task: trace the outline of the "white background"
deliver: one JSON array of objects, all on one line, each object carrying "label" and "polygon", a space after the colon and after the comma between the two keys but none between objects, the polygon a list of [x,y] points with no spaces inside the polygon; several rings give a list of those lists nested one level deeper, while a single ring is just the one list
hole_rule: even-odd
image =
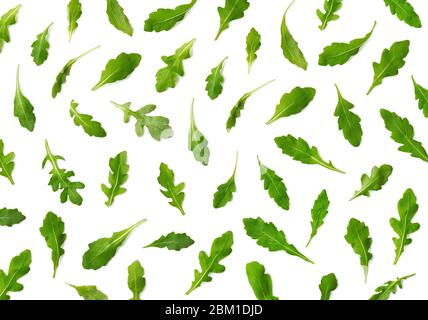
[{"label": "white background", "polygon": [[[147,285],[141,299],[254,299],[245,274],[245,263],[255,260],[262,262],[273,279],[274,293],[282,299],[320,299],[318,285],[323,275],[334,271],[340,281],[332,299],[368,299],[378,285],[397,276],[417,273],[394,298],[411,299],[427,298],[425,290],[428,279],[426,252],[428,199],[425,195],[428,164],[397,151],[397,144],[391,140],[378,111],[383,107],[409,118],[415,128],[416,138],[428,145],[427,121],[417,107],[410,77],[412,73],[420,84],[428,86],[426,32],[428,5],[422,1],[411,1],[424,24],[423,29],[414,29],[392,16],[381,0],[346,0],[339,18],[321,33],[315,11],[323,6],[323,1],[299,0],[289,12],[288,25],[310,64],[306,73],[284,59],[280,46],[280,23],[289,1],[252,1],[243,19],[233,22],[217,42],[213,42],[219,23],[217,9],[224,1],[199,1],[184,21],[168,32],[149,33],[142,31],[148,14],[160,7],[173,7],[185,1],[120,1],[135,29],[133,38],[109,25],[104,0],[82,0],[83,13],[72,42],[68,43],[66,0],[3,0],[0,6],[1,14],[19,3],[23,4],[17,24],[10,29],[12,42],[6,45],[0,56],[0,137],[5,141],[5,150],[16,152],[15,187],[2,178],[0,184],[0,207],[20,208],[27,218],[21,225],[0,228],[0,268],[6,270],[11,258],[27,248],[34,254],[30,273],[22,279],[25,290],[11,295],[13,299],[79,299],[77,293],[65,284],[96,285],[112,299],[127,299],[132,296],[127,286],[127,266],[138,258],[146,271]],[[133,124],[123,124],[121,112],[110,104],[110,100],[133,103],[134,108],[151,103],[158,105],[157,114],[169,117],[175,133],[174,138],[158,143],[149,136],[137,138]],[[75,171],[77,179],[85,183],[83,206],[62,203],[48,185],[50,168],[41,170],[41,162],[45,155],[43,141],[47,137],[52,150],[67,160],[60,165]],[[412,235],[414,242],[407,247],[397,266],[393,266],[394,249],[389,218],[398,216],[396,204],[408,186],[415,190],[420,208],[415,220],[421,223],[421,230]],[[270,253],[245,234],[242,218],[258,216],[275,223],[299,249],[317,264],[312,265],[282,252]],[[212,283],[205,283],[187,298],[184,294],[192,283],[194,269],[199,268],[198,253],[203,250],[209,251],[212,241],[229,229],[234,232],[233,253],[224,262],[226,273],[214,275]],[[97,271],[85,270],[81,267],[82,256],[90,242],[125,228],[144,217],[149,221],[135,232],[107,266]],[[274,137],[291,133],[318,147],[322,155],[348,174],[343,175],[315,166],[303,165],[282,154],[273,141]],[[382,50],[403,39],[411,40],[410,53],[399,76],[388,79],[369,96],[365,95],[372,81],[372,61],[379,61]],[[155,91],[155,72],[165,65],[159,59],[193,38],[197,38],[191,59],[185,61],[185,76],[175,88],[160,94]],[[378,24],[372,38],[359,54],[344,66],[323,67],[317,66],[318,54],[333,41],[347,41],[366,35],[376,19]],[[123,150],[128,150],[130,170],[127,193],[117,198],[113,207],[107,208],[99,185],[108,181],[108,159]],[[63,217],[67,235],[65,250],[56,279],[52,279],[51,254],[38,230],[48,210]],[[334,83],[339,85],[344,97],[355,104],[355,112],[362,118],[363,142],[359,148],[351,147],[337,128],[337,120],[333,115],[337,100]],[[312,104],[301,114],[265,126],[282,94],[299,85],[316,87],[317,94]],[[129,79],[91,92],[107,61],[122,52],[137,52],[143,56],[140,66]],[[358,257],[344,239],[347,223],[354,216],[369,225],[373,243],[368,283],[364,283],[363,274]],[[159,162],[166,162],[176,173],[176,182],[186,182],[185,217],[169,205],[158,189]],[[276,206],[262,187],[256,155],[284,179],[291,199],[291,210],[286,212]],[[186,148],[191,98],[196,100],[195,113],[198,128],[208,137],[211,156],[209,167],[202,167]],[[21,64],[21,84],[23,92],[34,103],[37,120],[35,131],[31,133],[21,127],[13,114],[16,64]],[[354,191],[360,187],[360,175],[385,162],[394,166],[394,173],[382,191],[348,202]],[[91,114],[102,123],[109,135],[104,139],[91,138],[72,123],[68,110],[72,98],[80,103],[80,112]],[[314,200],[324,187],[331,200],[329,216],[308,249],[304,248],[310,233],[310,211]],[[223,209],[213,210],[212,197],[217,187],[231,175],[236,151],[240,154],[235,199]],[[172,231],[188,233],[196,243],[181,252],[142,248],[159,237]],[[57,73],[69,59],[99,44],[103,47],[85,57],[75,65],[62,92],[54,101],[49,94]],[[223,94],[215,102],[209,99],[204,89],[207,75],[225,56],[229,56],[224,72],[226,80]],[[246,108],[231,133],[226,133],[225,124],[231,108],[242,94],[271,79],[276,81],[249,99]],[[38,68],[30,57],[32,41],[52,22],[50,58]],[[252,26],[262,35],[262,45],[251,73],[247,74],[245,37]]]}]

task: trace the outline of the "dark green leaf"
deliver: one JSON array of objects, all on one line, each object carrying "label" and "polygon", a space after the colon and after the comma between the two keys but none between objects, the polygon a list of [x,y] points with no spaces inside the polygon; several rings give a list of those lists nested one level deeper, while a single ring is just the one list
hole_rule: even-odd
[{"label": "dark green leaf", "polygon": [[167,248],[168,250],[172,250],[179,251],[183,249],[187,248],[194,244],[194,243],[193,239],[188,236],[187,234],[183,233],[178,233],[172,232],[165,236],[162,236],[157,240],[146,246],[145,248],[151,247],[162,248]]},{"label": "dark green leaf", "polygon": [[315,201],[313,207],[311,211],[311,219],[312,217],[311,225],[311,229],[312,229],[310,237],[308,242],[306,246],[309,246],[310,243],[317,233],[319,228],[324,224],[324,221],[328,213],[328,211],[330,203],[326,190],[322,190],[318,197]]},{"label": "dark green leaf", "polygon": [[416,100],[418,100],[418,106],[420,110],[422,110],[425,117],[428,117],[428,90],[423,87],[417,83],[416,82],[413,76],[412,75],[412,80],[414,85],[415,95]]},{"label": "dark green leaf", "polygon": [[110,158],[109,163],[109,179],[110,187],[104,184],[100,185],[103,192],[107,197],[107,201],[104,203],[108,206],[112,205],[116,196],[123,194],[128,190],[122,187],[128,179],[129,164],[128,166],[127,161],[127,152],[123,151],[115,156],[114,158]]},{"label": "dark green leaf", "polygon": [[323,276],[320,283],[319,288],[321,292],[321,300],[330,300],[330,296],[332,291],[333,291],[337,288],[338,284],[337,279],[334,273],[330,273],[330,274]]},{"label": "dark green leaf", "polygon": [[26,217],[17,209],[11,209],[3,208],[1,209],[0,210],[0,226],[5,226],[10,227],[16,224],[18,224],[26,219]]},{"label": "dark green leaf", "polygon": [[183,182],[175,185],[175,177],[174,173],[165,163],[161,163],[160,168],[160,173],[158,179],[159,184],[165,189],[160,190],[163,195],[171,200],[169,203],[172,206],[178,209],[182,215],[185,215],[185,212],[183,208],[183,204],[185,196],[185,194],[183,191],[185,187],[185,183]]}]

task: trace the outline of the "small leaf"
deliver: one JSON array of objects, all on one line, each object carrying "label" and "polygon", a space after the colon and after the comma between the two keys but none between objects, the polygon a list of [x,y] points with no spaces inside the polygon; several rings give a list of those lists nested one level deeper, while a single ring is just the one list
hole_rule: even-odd
[{"label": "small leaf", "polygon": [[14,225],[18,224],[26,219],[26,217],[17,209],[11,209],[3,208],[1,209],[0,210],[0,226],[5,226],[10,227]]},{"label": "small leaf", "polygon": [[14,114],[18,119],[22,127],[25,128],[31,132],[34,130],[36,119],[34,112],[34,108],[30,101],[24,96],[21,90],[20,81],[19,70],[20,68],[18,64],[16,76],[16,90],[14,102]]},{"label": "small leaf", "polygon": [[144,269],[141,265],[141,263],[137,260],[132,263],[128,268],[128,287],[131,291],[133,293],[133,297],[129,300],[141,300],[140,296],[144,289],[146,284],[145,273]]},{"label": "small leaf", "polygon": [[78,26],[78,21],[82,15],[82,11],[81,4],[79,0],[70,0],[69,4],[68,5],[68,25],[69,41],[71,41],[72,37]]},{"label": "small leaf", "polygon": [[145,248],[153,247],[160,248],[167,248],[168,250],[172,250],[179,251],[183,249],[187,248],[194,244],[194,243],[193,239],[188,236],[187,234],[183,233],[178,233],[172,232],[165,236],[162,236],[157,240],[146,246]]},{"label": "small leaf", "polygon": [[0,300],[10,300],[10,296],[8,294],[11,292],[19,292],[23,290],[24,286],[17,281],[25,275],[30,271],[30,267],[32,260],[31,250],[25,250],[18,255],[14,257],[10,262],[8,271],[7,275],[3,270],[0,270]]},{"label": "small leaf", "polygon": [[417,28],[421,28],[422,24],[418,15],[415,11],[411,4],[406,0],[384,0],[386,6],[389,7],[392,14],[397,16],[398,19],[404,22],[410,26]]},{"label": "small leaf", "polygon": [[214,195],[213,200],[213,207],[217,209],[220,208],[224,207],[233,199],[233,195],[236,191],[236,186],[235,181],[236,173],[238,162],[238,155],[237,153],[236,158],[234,170],[232,175],[227,181],[227,182],[218,186],[217,190]]},{"label": "small leaf", "polygon": [[375,292],[376,292],[374,295],[369,298],[369,300],[388,300],[391,294],[395,294],[399,288],[402,289],[403,287],[403,281],[412,277],[416,275],[417,274],[410,274],[412,275],[405,276],[392,281],[388,281],[381,286],[377,288],[376,288]]},{"label": "small leaf", "polygon": [[252,28],[247,36],[246,41],[247,62],[248,64],[248,73],[250,73],[252,65],[257,58],[257,51],[260,49],[261,45],[261,37],[257,30],[254,28]]},{"label": "small leaf", "polygon": [[229,25],[231,21],[243,18],[246,10],[249,8],[250,4],[247,0],[225,0],[225,4],[224,7],[218,7],[218,11],[220,19],[220,25],[215,40],[217,40],[224,31],[229,28]]},{"label": "small leaf", "polygon": [[246,267],[246,272],[249,283],[252,288],[254,293],[258,300],[278,300],[278,297],[273,295],[272,283],[272,279],[270,275],[265,272],[265,267],[261,264],[255,261],[247,264]]},{"label": "small leaf", "polygon": [[206,78],[207,85],[206,83],[206,90],[208,94],[209,97],[213,100],[215,100],[223,91],[223,89],[224,77],[222,73],[225,61],[226,61],[227,57],[226,57],[215,67],[211,70],[211,74]]},{"label": "small leaf", "polygon": [[128,152],[124,151],[109,159],[109,179],[110,187],[104,184],[100,185],[103,192],[107,197],[106,205],[110,207],[113,203],[116,196],[123,194],[128,190],[122,187],[128,179],[129,166],[127,162],[127,153]]},{"label": "small leaf", "polygon": [[44,31],[37,36],[37,40],[33,42],[32,47],[32,51],[31,55],[35,64],[39,66],[41,65],[47,60],[49,52],[50,45],[49,42],[49,33],[53,23],[51,23]]},{"label": "small leaf", "polygon": [[331,292],[338,288],[338,284],[337,279],[334,273],[330,273],[330,274],[323,276],[320,283],[319,288],[321,292],[321,300],[330,300],[330,298]]},{"label": "small leaf", "polygon": [[337,12],[341,9],[342,5],[342,0],[325,0],[324,3],[324,11],[326,12],[322,12],[319,8],[316,12],[317,15],[321,22],[321,24],[319,27],[320,30],[324,30],[327,27],[328,23],[339,19]]},{"label": "small leaf", "polygon": [[3,140],[0,139],[0,176],[2,176],[8,179],[11,184],[14,185],[15,183],[12,177],[12,174],[15,167],[15,154],[16,153],[12,152],[5,154],[4,149],[4,144]]},{"label": "small leaf", "polygon": [[17,6],[11,9],[0,17],[0,54],[2,51],[5,43],[9,43],[10,42],[10,38],[9,27],[16,24],[18,14],[22,6],[23,5],[17,5]]},{"label": "small leaf", "polygon": [[389,165],[384,164],[379,167],[374,166],[371,171],[371,175],[363,174],[361,178],[361,189],[356,191],[352,198],[349,200],[351,201],[356,198],[363,195],[369,197],[371,191],[377,191],[382,189],[382,188],[387,182],[393,171],[393,167]]},{"label": "small leaf", "polygon": [[70,115],[74,120],[74,124],[77,126],[81,126],[85,132],[90,136],[101,137],[106,137],[106,133],[101,124],[97,121],[93,120],[93,117],[90,115],[79,113],[77,110],[78,104],[72,99],[70,106]]},{"label": "small leaf", "polygon": [[425,117],[428,117],[428,90],[423,87],[417,83],[416,82],[413,76],[412,75],[412,79],[414,86],[415,94],[415,98],[418,102],[418,106],[420,110],[422,110]]},{"label": "small leaf", "polygon": [[210,151],[208,147],[208,141],[203,134],[197,127],[194,116],[194,99],[191,106],[190,127],[188,139],[188,148],[193,154],[195,159],[204,165],[208,165],[210,155]]},{"label": "small leaf", "polygon": [[324,223],[324,221],[328,213],[328,211],[330,203],[326,190],[322,190],[318,197],[315,201],[313,205],[313,207],[311,211],[311,218],[312,216],[311,227],[312,231],[308,242],[306,246],[308,247],[312,240],[316,235],[318,231],[318,230]]},{"label": "small leaf", "polygon": [[108,300],[108,296],[99,290],[98,290],[96,286],[78,286],[70,284],[68,284],[68,285],[76,290],[79,295],[80,296],[85,300]]},{"label": "small leaf", "polygon": [[185,215],[185,212],[183,208],[183,204],[185,196],[185,194],[183,191],[185,187],[185,182],[175,185],[175,177],[174,173],[165,163],[161,163],[160,168],[160,173],[158,179],[159,184],[165,189],[159,191],[167,198],[172,200],[168,203],[172,206],[178,209],[182,215]]},{"label": "small leaf", "polygon": [[133,34],[133,28],[128,18],[124,12],[123,8],[119,4],[118,0],[107,0],[107,14],[110,22],[114,27],[120,31],[121,31],[130,36],[134,35]]}]

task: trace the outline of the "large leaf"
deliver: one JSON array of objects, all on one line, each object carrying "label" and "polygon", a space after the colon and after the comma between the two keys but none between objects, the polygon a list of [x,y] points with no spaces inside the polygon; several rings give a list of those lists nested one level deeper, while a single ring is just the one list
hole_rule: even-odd
[{"label": "large leaf", "polygon": [[410,26],[417,28],[421,28],[422,24],[418,15],[415,11],[412,5],[406,0],[384,0],[386,6],[389,7],[392,14],[397,16],[398,19],[404,22]]},{"label": "large leaf", "polygon": [[14,225],[18,224],[26,219],[26,217],[17,209],[13,209],[3,208],[1,209],[0,210],[0,226],[5,226],[10,227]]},{"label": "large leaf", "polygon": [[215,40],[219,38],[222,32],[229,28],[229,25],[231,21],[243,18],[246,10],[249,8],[250,4],[247,0],[225,0],[225,4],[224,7],[218,7],[218,11],[220,19],[220,25]]},{"label": "large leaf", "polygon": [[111,24],[117,29],[121,31],[130,36],[134,35],[133,34],[133,28],[130,22],[123,9],[119,3],[118,0],[107,0],[107,12],[108,18]]}]

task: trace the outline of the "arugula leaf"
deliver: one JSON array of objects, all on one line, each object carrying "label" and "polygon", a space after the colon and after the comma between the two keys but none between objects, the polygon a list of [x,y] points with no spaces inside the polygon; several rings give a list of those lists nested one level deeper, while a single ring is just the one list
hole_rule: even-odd
[{"label": "arugula leaf", "polygon": [[81,4],[79,0],[70,0],[69,4],[68,5],[68,25],[69,41],[71,41],[73,34],[76,30],[78,26],[78,21],[80,18],[82,14]]},{"label": "arugula leaf", "polygon": [[17,281],[24,276],[30,271],[31,259],[31,250],[25,250],[18,255],[14,257],[11,261],[9,265],[9,269],[7,274],[2,270],[0,268],[0,300],[10,300],[10,296],[8,294],[11,292],[19,292],[23,290],[24,286]]},{"label": "arugula leaf", "polygon": [[11,209],[3,208],[1,209],[0,210],[0,226],[5,226],[10,227],[16,224],[18,224],[26,219],[26,217],[17,209]]},{"label": "arugula leaf", "polygon": [[110,187],[104,184],[100,185],[103,192],[108,198],[105,203],[109,208],[113,203],[116,196],[123,194],[128,190],[122,187],[128,179],[129,166],[127,162],[127,153],[125,150],[109,160],[109,169],[110,167],[109,175],[109,179]]},{"label": "arugula leaf", "polygon": [[160,185],[164,188],[160,190],[163,195],[168,198],[172,200],[168,203],[172,206],[178,209],[182,215],[185,215],[185,212],[183,208],[183,204],[185,196],[185,194],[183,191],[185,187],[185,183],[183,182],[176,185],[174,181],[175,177],[174,172],[164,163],[160,163],[160,173],[158,177],[158,181]]},{"label": "arugula leaf", "polygon": [[184,68],[183,61],[191,57],[191,51],[196,39],[194,39],[186,43],[176,50],[174,55],[168,56],[162,56],[161,59],[167,66],[159,70],[156,74],[156,90],[159,92],[163,92],[170,88],[175,88],[178,82],[179,76],[184,76]]},{"label": "arugula leaf", "polygon": [[279,207],[285,210],[289,210],[290,204],[289,197],[287,193],[287,189],[281,177],[277,175],[274,171],[266,166],[260,161],[259,157],[257,157],[261,176],[261,180],[264,181],[264,189],[268,191],[269,195],[275,202]]},{"label": "arugula leaf", "polygon": [[23,5],[17,5],[17,6],[11,9],[0,17],[0,53],[1,53],[5,43],[9,43],[10,42],[10,38],[9,27],[17,23],[17,16],[22,6]]},{"label": "arugula leaf", "polygon": [[312,221],[311,222],[311,227],[312,231],[309,239],[307,243],[306,247],[308,247],[312,240],[316,235],[320,227],[324,224],[324,220],[327,216],[330,203],[326,190],[322,190],[315,201],[313,205],[311,212]]},{"label": "arugula leaf", "polygon": [[319,56],[318,64],[321,66],[328,66],[342,65],[349,61],[352,57],[358,54],[361,49],[367,42],[371,37],[373,33],[377,23],[375,22],[370,32],[362,38],[357,38],[353,40],[348,43],[339,42],[335,42],[330,45],[325,47],[322,52]]},{"label": "arugula leaf", "polygon": [[109,238],[101,238],[93,242],[88,245],[89,249],[84,253],[82,261],[82,265],[84,269],[88,269],[97,270],[104,266],[106,266],[115,255],[118,249],[125,243],[127,239],[134,230],[147,221],[148,220],[144,219],[121,231],[113,233],[113,235]]},{"label": "arugula leaf", "polygon": [[261,37],[257,30],[255,28],[251,28],[251,29],[247,36],[246,41],[247,62],[248,64],[248,73],[250,73],[252,65],[257,58],[257,51],[260,49],[261,45]]},{"label": "arugula leaf", "polygon": [[90,136],[101,137],[106,137],[106,133],[101,124],[97,121],[94,121],[92,115],[82,114],[77,111],[78,103],[72,100],[70,106],[70,115],[74,120],[74,124],[77,126],[81,126],[85,132]]},{"label": "arugula leaf", "polygon": [[201,286],[203,282],[211,282],[212,280],[211,273],[223,273],[226,269],[220,262],[231,254],[232,250],[233,240],[233,234],[230,230],[221,236],[215,239],[211,247],[210,256],[204,251],[199,252],[199,262],[201,267],[201,271],[195,270],[194,273],[194,280],[190,288],[186,293],[187,296],[196,289]]},{"label": "arugula leaf", "polygon": [[128,268],[128,286],[132,293],[133,293],[133,297],[129,300],[141,300],[140,296],[144,289],[146,284],[146,280],[144,274],[145,273],[144,269],[141,265],[141,263],[137,260],[136,259]]},{"label": "arugula leaf", "polygon": [[92,89],[94,91],[100,88],[109,83],[113,83],[122,80],[126,79],[139,65],[141,60],[141,55],[136,53],[131,53],[129,54],[125,53],[121,53],[114,59],[109,60],[103,72],[99,81]]},{"label": "arugula leaf", "polygon": [[249,8],[250,4],[247,0],[225,0],[225,4],[224,7],[218,7],[218,11],[220,19],[220,25],[215,40],[219,38],[222,32],[229,28],[229,25],[231,21],[243,18],[245,14],[245,11]]},{"label": "arugula leaf", "polygon": [[265,267],[261,264],[255,261],[247,264],[246,267],[246,272],[249,283],[252,288],[254,293],[258,300],[278,300],[278,297],[273,295],[272,286],[272,279],[270,275],[265,272]]},{"label": "arugula leaf", "polygon": [[418,158],[428,163],[428,155],[426,151],[421,142],[414,139],[414,131],[413,127],[409,122],[407,118],[403,118],[399,117],[396,113],[389,111],[385,109],[381,109],[380,112],[385,124],[386,129],[390,131],[392,140],[402,145],[397,149],[400,151],[411,154],[412,157]]},{"label": "arugula leaf", "polygon": [[39,229],[41,234],[45,239],[47,246],[53,251],[51,256],[53,263],[54,270],[53,274],[53,278],[55,278],[57,270],[61,257],[64,253],[63,246],[67,236],[64,231],[64,224],[61,218],[52,212],[48,212],[44,220],[41,228]]},{"label": "arugula leaf", "polygon": [[337,279],[334,273],[330,273],[330,274],[323,276],[320,283],[319,288],[321,292],[321,300],[330,300],[330,298],[331,292],[337,289],[338,284]]},{"label": "arugula leaf", "polygon": [[206,78],[207,85],[206,83],[206,90],[211,100],[215,100],[223,91],[223,89],[224,77],[222,73],[224,66],[224,64],[228,57],[225,57],[218,65],[211,70],[211,74]]},{"label": "arugula leaf", "polygon": [[128,18],[124,12],[123,8],[119,4],[118,0],[107,0],[107,14],[110,22],[114,27],[120,31],[121,31],[130,36],[134,35],[133,34],[133,28]]},{"label": "arugula leaf", "polygon": [[394,265],[398,263],[399,259],[403,253],[406,246],[412,243],[412,239],[409,238],[411,234],[419,230],[421,225],[418,223],[413,223],[412,220],[416,214],[419,208],[416,197],[412,189],[409,188],[404,192],[403,197],[399,200],[398,205],[398,211],[400,220],[393,218],[390,219],[390,224],[393,229],[397,234],[399,238],[393,238],[395,249],[396,257],[395,255]]},{"label": "arugula leaf", "polygon": [[369,253],[372,243],[372,239],[369,235],[369,228],[362,222],[354,218],[352,218],[349,222],[347,229],[347,234],[345,235],[345,239],[351,246],[353,250],[360,258],[360,263],[363,268],[365,277],[365,282],[367,282],[367,277],[368,273],[369,263],[373,256],[370,252]]},{"label": "arugula leaf", "polygon": [[313,88],[308,87],[306,88],[296,87],[289,93],[285,93],[282,97],[279,103],[276,107],[275,113],[272,117],[266,124],[271,124],[277,120],[281,118],[286,117],[297,114],[304,110],[310,103],[314,98],[317,91]]},{"label": "arugula leaf", "polygon": [[291,157],[295,160],[305,164],[314,164],[322,166],[330,170],[344,174],[346,173],[334,167],[333,163],[331,161],[327,162],[322,159],[317,148],[315,147],[310,147],[304,139],[300,138],[296,138],[291,135],[276,137],[274,140],[278,147],[282,150],[283,154],[285,154]]},{"label": "arugula leaf", "polygon": [[341,9],[342,5],[342,0],[325,0],[324,3],[324,11],[326,12],[322,12],[319,8],[316,12],[317,15],[321,22],[321,24],[319,27],[320,30],[324,30],[327,27],[328,23],[339,19],[340,18],[337,14],[337,12]]},{"label": "arugula leaf", "polygon": [[230,112],[230,114],[226,124],[226,129],[229,133],[233,127],[235,127],[237,120],[241,115],[241,113],[244,109],[246,103],[249,98],[258,91],[265,87],[271,83],[276,80],[272,80],[260,86],[255,89],[244,94],[233,107]]},{"label": "arugula leaf", "polygon": [[405,64],[405,59],[409,52],[410,41],[405,40],[403,41],[395,42],[390,49],[384,49],[381,59],[379,63],[374,62],[373,65],[374,73],[374,77],[373,82],[367,94],[368,96],[373,89],[381,84],[384,78],[390,77],[398,75],[399,71]]},{"label": "arugula leaf", "polygon": [[292,5],[294,4],[295,0],[293,0],[285,12],[282,20],[281,29],[281,47],[283,51],[284,57],[290,61],[293,64],[303,69],[303,70],[307,70],[308,65],[306,60],[296,41],[293,37],[288,28],[286,20],[287,14]]},{"label": "arugula leaf", "polygon": [[15,153],[11,152],[7,154],[4,153],[4,143],[2,139],[0,139],[0,176],[2,176],[8,179],[11,184],[14,185],[15,183],[12,177],[12,174],[15,167],[15,162],[14,164],[15,157]]},{"label": "arugula leaf", "polygon": [[161,8],[154,12],[150,13],[148,19],[144,23],[144,31],[151,32],[155,31],[156,32],[167,31],[171,29],[179,22],[183,20],[188,12],[192,9],[195,4],[197,0],[193,0],[189,3],[178,6],[174,9],[166,8],[168,9]]},{"label": "arugula leaf", "polygon": [[287,254],[298,257],[310,263],[315,264],[312,261],[301,253],[299,251],[296,247],[288,242],[285,235],[283,231],[278,230],[276,226],[272,222],[268,223],[263,220],[262,218],[258,217],[257,219],[249,218],[243,219],[245,229],[248,236],[257,241],[258,245],[267,249],[272,252],[281,251],[285,251]]},{"label": "arugula leaf", "polygon": [[162,236],[157,240],[146,246],[144,247],[147,248],[151,247],[162,248],[167,248],[168,250],[172,250],[179,251],[183,249],[187,248],[194,244],[194,240],[184,233],[178,233],[172,232],[165,236]]},{"label": "arugula leaf", "polygon": [[389,165],[384,164],[379,167],[374,166],[371,171],[371,175],[363,174],[361,178],[361,189],[356,191],[352,198],[349,200],[351,201],[358,197],[363,195],[369,197],[371,191],[377,191],[382,189],[382,188],[387,182],[393,171],[393,167]]},{"label": "arugula leaf", "polygon": [[69,179],[74,176],[74,171],[68,171],[65,169],[61,169],[58,164],[58,160],[65,160],[62,156],[54,155],[51,151],[47,140],[45,140],[46,156],[42,163],[42,168],[46,167],[45,166],[48,161],[52,164],[52,170],[49,172],[52,176],[48,184],[51,185],[53,191],[55,192],[61,189],[62,191],[60,197],[61,203],[64,203],[68,200],[74,204],[79,206],[82,204],[83,200],[78,190],[80,189],[84,189],[85,185],[81,182],[73,182]]},{"label": "arugula leaf", "polygon": [[388,281],[386,282],[375,290],[375,294],[368,299],[371,300],[388,300],[391,294],[395,294],[397,292],[398,288],[402,289],[403,287],[403,281],[412,277],[416,275],[415,272],[414,274],[408,275],[397,279],[392,281]]},{"label": "arugula leaf", "polygon": [[62,87],[66,82],[69,75],[74,64],[83,57],[93,51],[99,48],[101,46],[98,46],[82,54],[77,57],[70,60],[62,69],[57,76],[54,84],[52,88],[52,98],[56,98],[57,95],[62,91]]},{"label": "arugula leaf", "polygon": [[410,26],[417,28],[421,28],[422,24],[418,15],[415,11],[412,5],[406,0],[384,0],[386,6],[390,8],[391,14],[396,15],[398,19],[404,22]]},{"label": "arugula leaf", "polygon": [[80,296],[85,300],[108,300],[108,296],[99,290],[98,290],[96,286],[78,286],[70,284],[68,284],[68,285],[76,290],[79,295]]},{"label": "arugula leaf", "polygon": [[218,186],[217,190],[214,195],[213,200],[213,207],[216,209],[224,207],[231,201],[233,200],[233,195],[236,191],[236,186],[235,181],[236,173],[238,162],[238,155],[237,153],[236,157],[234,170],[232,175],[227,181],[227,182]]},{"label": "arugula leaf", "polygon": [[119,104],[112,101],[111,103],[119,109],[123,111],[124,115],[124,122],[127,123],[129,122],[131,117],[135,118],[136,122],[135,129],[137,136],[142,137],[144,134],[146,126],[148,130],[153,139],[159,141],[163,139],[167,139],[172,137],[173,133],[172,129],[169,125],[169,119],[165,117],[159,116],[148,116],[147,114],[151,113],[156,109],[156,105],[147,105],[135,111],[130,110],[131,103]]},{"label": "arugula leaf", "polygon": [[49,41],[48,39],[50,30],[53,24],[52,22],[43,32],[38,35],[37,34],[37,39],[32,44],[32,51],[31,55],[35,64],[39,66],[43,64],[47,59],[49,54],[48,50],[50,46]]},{"label": "arugula leaf", "polygon": [[425,117],[428,117],[428,90],[420,85],[416,82],[413,76],[412,75],[412,79],[414,86],[415,94],[415,98],[418,102],[418,106],[420,110],[422,110]]},{"label": "arugula leaf", "polygon": [[14,114],[18,119],[22,127],[25,128],[31,132],[34,130],[36,119],[34,112],[34,108],[30,101],[23,95],[20,84],[20,66],[18,65],[16,73],[16,89],[14,101]]},{"label": "arugula leaf", "polygon": [[189,151],[192,151],[195,159],[200,162],[204,165],[208,165],[210,155],[210,151],[208,147],[208,141],[201,131],[200,132],[196,125],[194,117],[194,99],[191,106],[190,124],[190,128],[188,138],[188,147]]}]

